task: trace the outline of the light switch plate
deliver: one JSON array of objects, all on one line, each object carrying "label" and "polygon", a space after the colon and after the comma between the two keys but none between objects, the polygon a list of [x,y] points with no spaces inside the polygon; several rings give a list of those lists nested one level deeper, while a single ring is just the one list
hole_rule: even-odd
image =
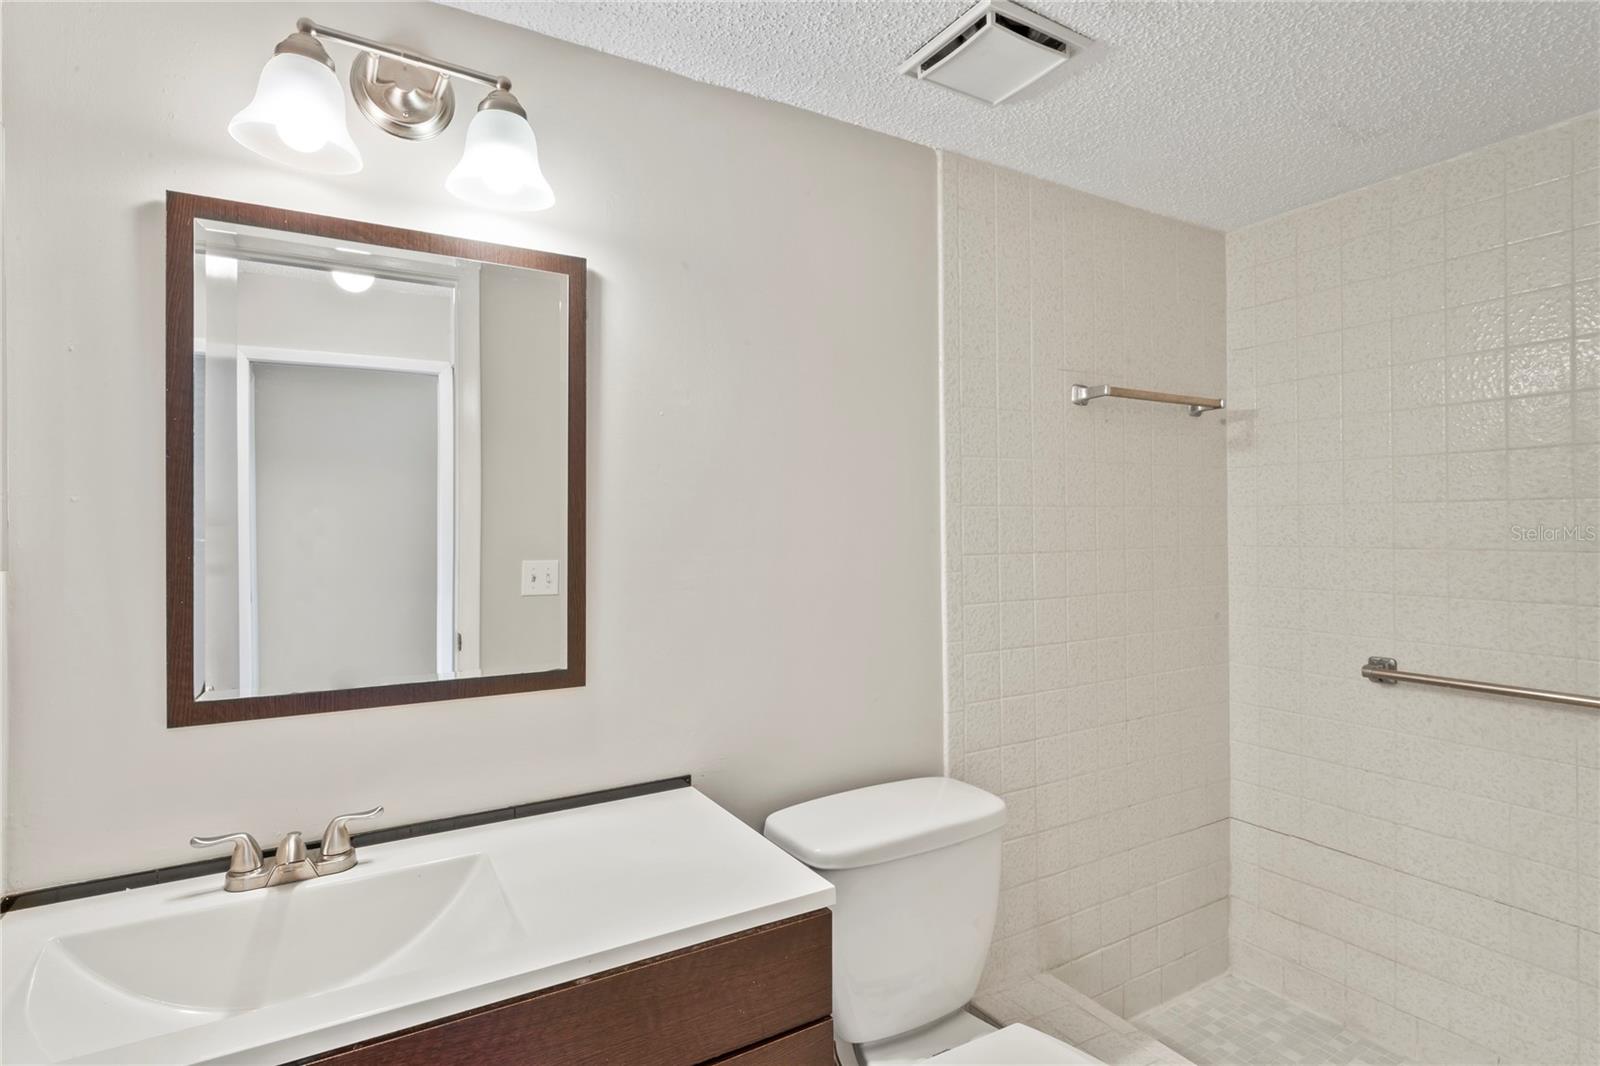
[{"label": "light switch plate", "polygon": [[521,566],[521,596],[536,596],[557,595],[559,591],[558,583],[559,569],[558,560],[523,560]]}]

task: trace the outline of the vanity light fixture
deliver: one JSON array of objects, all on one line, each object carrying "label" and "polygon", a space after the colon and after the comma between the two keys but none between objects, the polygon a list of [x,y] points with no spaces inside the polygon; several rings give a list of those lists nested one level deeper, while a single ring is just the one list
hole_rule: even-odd
[{"label": "vanity light fixture", "polygon": [[455,113],[454,78],[490,88],[469,125],[463,157],[445,182],[453,195],[479,206],[518,211],[540,210],[554,203],[554,195],[539,166],[536,140],[525,111],[512,93],[510,78],[488,74],[301,18],[295,32],[278,44],[259,78],[255,97],[228,125],[234,140],[268,159],[318,173],[347,174],[361,170],[362,160],[347,128],[336,69],[322,41],[337,41],[361,52],[350,69],[350,90],[361,113],[378,128],[398,138],[417,141],[431,139],[448,127]]}]

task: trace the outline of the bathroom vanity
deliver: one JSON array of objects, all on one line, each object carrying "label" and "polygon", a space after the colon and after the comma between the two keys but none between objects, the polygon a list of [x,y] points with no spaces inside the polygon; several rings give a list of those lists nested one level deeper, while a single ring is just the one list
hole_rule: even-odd
[{"label": "bathroom vanity", "polygon": [[337,875],[247,892],[225,892],[220,874],[13,911],[0,920],[0,1011],[6,1019],[0,1056],[5,1062],[309,1062],[391,1066],[456,1061],[489,1064],[644,1063],[832,1064],[830,913],[834,888],[693,788],[685,788],[361,848],[357,866]]}]

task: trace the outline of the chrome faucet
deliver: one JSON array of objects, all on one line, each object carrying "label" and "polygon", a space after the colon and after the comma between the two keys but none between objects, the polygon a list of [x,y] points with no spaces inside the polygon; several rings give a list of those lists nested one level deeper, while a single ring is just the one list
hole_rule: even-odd
[{"label": "chrome faucet", "polygon": [[381,805],[365,811],[335,816],[326,826],[315,858],[309,856],[301,832],[289,831],[279,841],[275,855],[264,859],[260,845],[250,833],[242,832],[213,837],[191,837],[190,845],[196,848],[208,848],[230,843],[233,849],[229,868],[224,879],[224,890],[231,892],[245,891],[335,874],[352,868],[358,861],[347,825],[352,820],[377,816],[384,811]]}]

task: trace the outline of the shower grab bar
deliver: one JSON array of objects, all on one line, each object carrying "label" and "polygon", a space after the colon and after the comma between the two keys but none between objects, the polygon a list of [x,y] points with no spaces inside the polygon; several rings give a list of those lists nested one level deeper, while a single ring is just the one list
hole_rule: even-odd
[{"label": "shower grab bar", "polygon": [[1196,417],[1207,411],[1225,409],[1225,400],[1220,398],[1209,398],[1108,385],[1088,386],[1074,384],[1071,388],[1071,403],[1082,406],[1087,405],[1090,400],[1102,398],[1120,398],[1188,406],[1190,415]]},{"label": "shower grab bar", "polygon": [[1548,702],[1569,706],[1600,710],[1600,697],[1517,686],[1496,684],[1399,670],[1397,660],[1373,655],[1361,669],[1362,676],[1376,683],[1390,685],[1407,682],[1480,693]]}]

